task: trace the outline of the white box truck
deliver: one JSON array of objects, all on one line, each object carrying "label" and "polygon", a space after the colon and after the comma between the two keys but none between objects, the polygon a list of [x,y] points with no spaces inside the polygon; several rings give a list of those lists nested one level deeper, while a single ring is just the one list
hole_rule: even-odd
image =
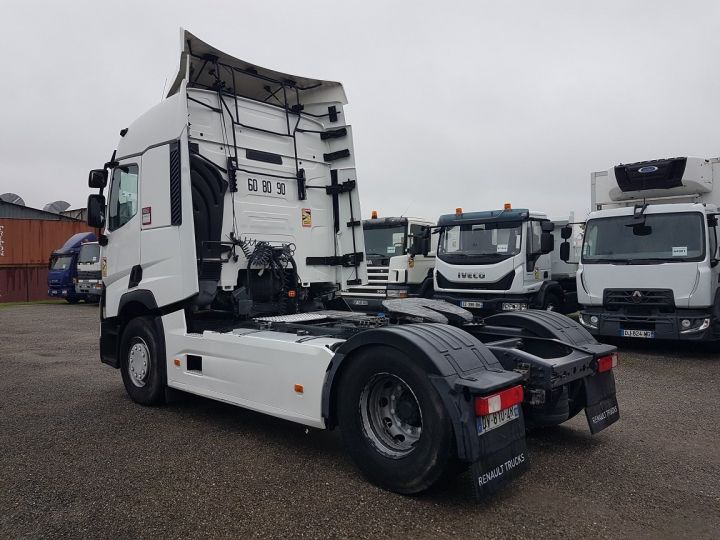
[{"label": "white box truck", "polygon": [[352,132],[344,117],[345,93],[340,83],[276,72],[235,58],[182,31],[180,70],[166,98],[122,130],[118,147],[104,167],[90,172],[89,186],[101,190],[88,198],[88,224],[105,232],[100,238],[104,288],[101,300],[100,361],[120,370],[127,394],[142,406],[163,403],[168,388],[204,396],[319,429],[340,427],[347,449],[363,473],[380,486],[404,494],[423,492],[469,463],[477,495],[485,495],[505,484],[528,466],[524,425],[558,425],[584,409],[591,432],[596,433],[619,419],[613,372],[617,360],[616,347],[600,344],[576,322],[550,312],[505,313],[478,322],[465,310],[437,301],[417,298],[385,300],[386,317],[325,308],[340,288],[367,280]]},{"label": "white box truck", "polygon": [[583,307],[579,321],[594,335],[654,339],[693,340],[715,340],[719,337],[718,322],[720,315],[717,216],[720,199],[720,160],[691,157],[679,157],[619,165],[609,170],[591,173],[591,196],[592,210],[587,219],[581,262],[577,276],[578,298]]}]

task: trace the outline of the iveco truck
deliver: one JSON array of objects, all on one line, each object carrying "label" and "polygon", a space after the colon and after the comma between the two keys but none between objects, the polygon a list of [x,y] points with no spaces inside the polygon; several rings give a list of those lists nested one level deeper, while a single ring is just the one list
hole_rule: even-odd
[{"label": "iveco truck", "polygon": [[368,281],[352,132],[345,118],[346,97],[341,83],[280,73],[235,58],[182,31],[180,69],[167,97],[123,129],[115,152],[105,166],[90,172],[89,186],[101,190],[88,199],[88,224],[102,229],[103,287],[100,314],[100,358],[120,371],[127,394],[140,405],[163,403],[168,388],[192,393],[323,430],[339,426],[347,449],[364,474],[379,485],[403,494],[420,493],[469,464],[477,495],[486,495],[506,483],[528,466],[525,425],[558,425],[584,409],[592,434],[619,419],[613,372],[618,359],[615,347],[598,343],[579,324],[552,312],[505,313],[478,322],[465,310],[440,301],[417,298],[384,300],[384,315],[326,309],[339,290]]},{"label": "iveco truck", "polygon": [[83,243],[78,254],[77,265],[77,275],[75,281],[75,292],[77,296],[84,297],[87,302],[98,302],[100,298],[103,286],[101,272],[100,247],[97,241]]},{"label": "iveco truck", "polygon": [[[380,218],[374,210],[371,219],[363,220],[363,229],[368,277],[367,284],[350,285],[347,290],[341,292],[342,298],[352,310],[377,312],[383,310],[382,302],[387,298],[432,297],[433,290],[432,275],[435,259],[434,254],[437,236],[430,237],[429,230],[435,223],[424,218],[400,217],[390,217]],[[434,241],[424,253],[422,247],[428,238]]]},{"label": "iveco truck", "polygon": [[573,219],[555,222],[549,220],[545,214],[527,209],[514,209],[507,203],[504,209],[478,212],[464,212],[459,207],[455,214],[443,215],[438,222],[439,238],[434,275],[434,298],[443,299],[479,314],[540,309],[569,313],[577,310],[576,280],[577,258],[574,250],[570,250],[570,256],[566,262],[560,259],[558,237],[566,233],[576,247],[576,239],[581,233],[572,223]]},{"label": "iveco truck", "polygon": [[48,281],[48,297],[63,298],[69,303],[74,304],[81,300],[92,301],[86,293],[76,291],[75,286],[78,274],[78,258],[83,246],[89,242],[94,242],[96,238],[95,234],[91,232],[78,233],[66,240],[62,247],[52,252],[49,262]]},{"label": "iveco truck", "polygon": [[593,335],[653,339],[692,340],[717,340],[720,335],[718,327],[720,312],[717,217],[720,200],[720,160],[689,157],[679,157],[618,165],[609,170],[591,173],[591,212],[588,216],[577,283],[579,301],[583,306],[580,321]]}]

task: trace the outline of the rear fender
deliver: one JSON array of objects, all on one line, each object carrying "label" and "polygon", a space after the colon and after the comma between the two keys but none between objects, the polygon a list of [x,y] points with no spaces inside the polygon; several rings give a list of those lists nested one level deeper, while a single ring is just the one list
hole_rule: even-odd
[{"label": "rear fender", "polygon": [[[337,397],[335,383],[344,366],[354,358],[356,351],[377,345],[390,346],[402,352],[414,361],[420,363],[439,393],[452,420],[459,458],[472,463],[487,453],[488,449],[481,447],[476,430],[473,395],[488,394],[521,382],[522,376],[517,373],[505,371],[490,350],[477,339],[461,329],[443,324],[409,324],[368,330],[355,335],[341,345],[333,358],[325,380],[322,399],[322,411],[328,427],[335,425],[334,412]],[[503,440],[507,445],[521,435],[508,433],[497,441],[494,446],[502,446]]]}]

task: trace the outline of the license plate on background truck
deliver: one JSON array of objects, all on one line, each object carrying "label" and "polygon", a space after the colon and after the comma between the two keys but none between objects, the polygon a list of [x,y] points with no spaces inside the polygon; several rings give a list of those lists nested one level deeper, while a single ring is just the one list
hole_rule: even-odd
[{"label": "license plate on background truck", "polygon": [[468,308],[474,308],[479,309],[483,308],[483,302],[471,301],[461,301],[461,307]]},{"label": "license plate on background truck", "polygon": [[621,337],[642,338],[651,339],[655,337],[655,332],[648,330],[634,330],[622,329],[618,332]]},{"label": "license plate on background truck", "polygon": [[478,435],[481,435],[505,424],[519,417],[520,412],[519,405],[515,405],[508,408],[485,416],[477,417],[476,422]]}]

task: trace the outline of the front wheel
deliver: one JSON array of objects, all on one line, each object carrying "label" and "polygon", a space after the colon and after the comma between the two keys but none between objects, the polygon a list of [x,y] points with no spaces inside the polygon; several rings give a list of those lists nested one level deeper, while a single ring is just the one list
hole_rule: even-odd
[{"label": "front wheel", "polygon": [[165,385],[164,353],[162,349],[151,318],[147,317],[138,317],[130,321],[126,326],[122,336],[120,347],[121,372],[124,385],[128,394],[135,402],[145,405],[155,405],[163,402]]},{"label": "front wheel", "polygon": [[338,420],[346,448],[364,475],[372,482],[386,489],[403,494],[417,494],[438,484],[457,469],[454,436],[450,418],[438,393],[423,370],[397,349],[385,346],[376,346],[359,353],[343,371],[338,390]]}]

